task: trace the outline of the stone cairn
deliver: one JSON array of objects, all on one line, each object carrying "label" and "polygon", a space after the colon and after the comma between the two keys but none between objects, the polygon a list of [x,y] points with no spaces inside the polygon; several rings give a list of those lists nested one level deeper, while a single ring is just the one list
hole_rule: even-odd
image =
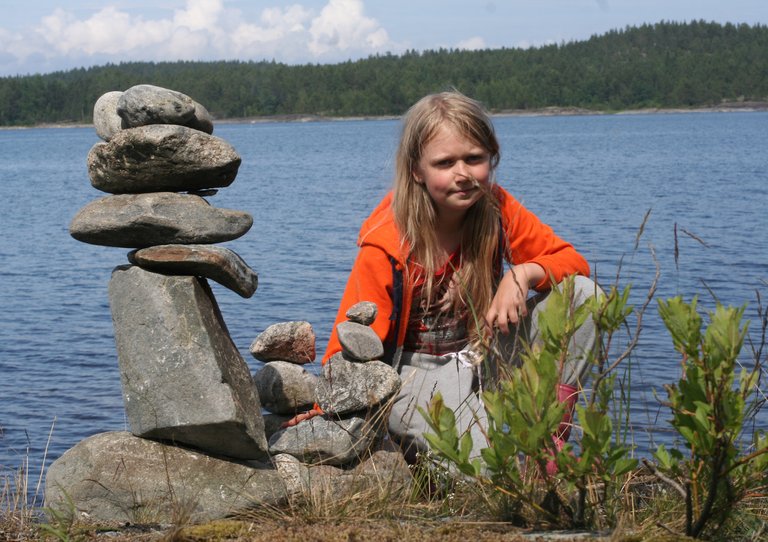
[{"label": "stone cairn", "polygon": [[[87,438],[63,454],[48,469],[45,494],[47,507],[68,509],[93,520],[138,523],[175,521],[182,515],[192,521],[210,520],[260,505],[276,506],[298,496],[325,494],[337,498],[345,491],[357,491],[361,484],[406,488],[411,477],[400,453],[386,447],[383,406],[400,388],[397,372],[377,359],[383,355],[382,344],[369,326],[377,314],[375,305],[363,302],[349,310],[346,321],[337,328],[343,351],[324,364],[322,377],[310,374],[302,366],[315,358],[315,336],[308,322],[289,322],[272,325],[251,344],[251,354],[266,364],[253,376],[231,339],[207,279],[213,280],[247,298],[255,294],[257,274],[233,251],[213,244],[242,237],[254,222],[247,212],[212,207],[205,199],[233,182],[242,159],[229,143],[213,135],[213,119],[204,107],[182,93],[150,85],[137,85],[125,91],[106,92],[94,106],[94,122],[99,141],[88,154],[88,171],[92,186],[110,194],[83,207],[70,223],[70,233],[76,240],[97,245],[129,248],[129,264],[115,267],[108,287],[126,415],[130,432],[107,432]],[[290,427],[280,427],[289,417],[318,404],[325,414]]]}]

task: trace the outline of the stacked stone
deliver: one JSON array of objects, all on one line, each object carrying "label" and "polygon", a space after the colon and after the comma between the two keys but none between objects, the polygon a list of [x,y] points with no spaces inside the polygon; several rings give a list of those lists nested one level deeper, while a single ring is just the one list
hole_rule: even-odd
[{"label": "stacked stone", "polygon": [[265,458],[266,446],[259,401],[247,365],[231,340],[206,277],[250,298],[257,286],[257,275],[234,251],[210,244],[240,238],[254,223],[249,213],[213,207],[199,194],[212,195],[234,181],[242,158],[228,142],[211,135],[214,126],[206,109],[182,93],[150,85],[137,85],[121,93],[113,91],[101,97],[94,108],[94,122],[101,141],[88,154],[88,172],[93,187],[112,194],[90,203],[77,213],[69,228],[74,239],[93,244],[137,249],[129,254],[130,265],[114,269],[109,290],[127,418],[133,435],[187,444],[211,453],[245,459]]},{"label": "stacked stone", "polygon": [[281,428],[272,433],[269,440],[269,450],[272,455],[288,454],[302,462],[335,465],[350,465],[369,452],[386,429],[386,403],[400,388],[400,377],[393,368],[380,360],[384,353],[382,342],[370,326],[376,316],[376,304],[364,302],[351,307],[346,315],[349,320],[338,324],[337,333],[343,350],[326,361],[321,377],[310,374],[300,365],[315,358],[314,335],[309,324],[305,322],[278,324],[269,328],[253,342],[250,352],[257,359],[266,363],[253,377],[263,404],[279,421],[283,421],[318,404],[324,413],[291,427]]},{"label": "stacked stone", "polygon": [[[256,382],[230,336],[207,280],[211,279],[247,298],[254,294],[258,276],[235,252],[212,244],[235,239],[249,231],[253,218],[245,212],[212,207],[204,198],[233,183],[241,158],[228,142],[213,136],[213,123],[206,109],[182,93],[149,85],[139,85],[122,92],[107,92],[94,106],[94,125],[101,140],[88,153],[88,171],[93,187],[111,194],[86,205],[73,219],[69,230],[74,239],[93,244],[134,249],[128,255],[130,264],[114,268],[108,289],[129,432],[106,432],[87,438],[63,454],[47,470],[45,497],[48,508],[73,511],[94,521],[171,522],[182,512],[194,522],[223,517],[260,503],[274,507],[297,495],[320,492],[336,498],[343,490],[356,492],[361,481],[379,488],[406,487],[411,477],[400,453],[370,447],[374,432],[368,416],[360,416],[360,408],[370,411],[393,392],[379,390],[367,395],[359,385],[351,387],[358,400],[348,404],[336,368],[332,379],[308,374],[300,365],[315,359],[315,337],[308,322],[279,324],[266,331],[252,346],[252,353],[267,363]],[[318,402],[333,416],[299,424],[295,430],[277,430],[268,445],[259,391],[280,422]],[[353,337],[339,327],[346,353],[332,366],[341,368],[346,359],[369,360],[381,347]],[[330,459],[337,465],[364,460],[353,469],[303,465],[298,460]],[[293,434],[299,443],[291,455],[272,456],[272,466],[261,461],[282,451],[282,443]],[[352,315],[363,328],[373,320]],[[295,377],[291,386],[281,376],[289,373]],[[269,374],[279,375],[279,384],[268,382]],[[316,430],[322,423],[329,424],[327,434]],[[372,383],[377,376],[370,373],[360,377]],[[339,445],[340,430],[347,438]]]},{"label": "stacked stone", "polygon": [[249,369],[230,337],[207,277],[247,298],[257,289],[257,275],[235,252],[211,244],[236,239],[248,232],[254,220],[247,212],[212,207],[204,198],[233,183],[242,159],[229,143],[213,135],[212,119],[205,108],[182,93],[150,85],[137,85],[123,92],[109,92],[100,98],[94,108],[94,125],[101,140],[88,153],[88,171],[92,186],[110,194],[86,205],[71,221],[70,232],[75,239],[91,244],[136,249],[127,256],[132,265],[117,266],[111,276],[109,291],[126,416],[131,433],[105,433],[89,438],[69,450],[48,469],[45,498],[52,505],[71,500],[78,509],[97,518],[135,521],[142,511],[156,510],[160,517],[182,503],[170,501],[169,493],[180,499],[195,499],[191,512],[198,518],[216,517],[255,500],[275,502],[284,497],[284,485],[275,469],[254,478],[254,469],[225,458],[260,460],[268,456],[260,403]]}]

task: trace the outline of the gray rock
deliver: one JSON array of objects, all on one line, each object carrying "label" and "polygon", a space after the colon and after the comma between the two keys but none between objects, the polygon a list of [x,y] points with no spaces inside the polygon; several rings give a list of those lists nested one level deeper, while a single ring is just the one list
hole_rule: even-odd
[{"label": "gray rock", "polygon": [[375,321],[377,314],[377,308],[376,303],[364,301],[356,304],[349,308],[346,313],[346,317],[351,321],[365,326],[369,326]]},{"label": "gray rock", "polygon": [[245,212],[218,208],[209,205],[206,200],[198,196],[165,192],[144,194],[108,196],[89,203],[79,211],[70,224],[70,234],[79,241],[99,245],[133,248],[143,248],[151,245],[213,243],[232,240],[244,235],[253,224],[252,216]]},{"label": "gray rock", "polygon": [[264,421],[264,429],[267,440],[275,433],[282,429],[282,424],[292,419],[295,415],[295,413],[286,414],[264,413],[263,412],[262,417]]},{"label": "gray rock", "polygon": [[70,514],[73,506],[78,519],[101,522],[159,523],[198,522],[216,519],[259,505],[276,506],[286,501],[287,496],[284,481],[274,468],[259,468],[216,458],[195,451],[136,437],[127,432],[112,432],[98,434],[85,439],[63,454],[47,470],[45,493],[45,506]]},{"label": "gray rock", "polygon": [[141,84],[129,88],[123,94],[118,103],[117,113],[123,120],[123,128],[131,128],[156,124],[164,124],[185,125],[193,119],[195,112],[195,103],[189,96],[176,91],[148,84]]},{"label": "gray rock", "polygon": [[244,298],[250,298],[256,290],[258,283],[258,278],[255,272],[233,251],[223,247],[208,245],[182,245],[174,244],[154,246],[132,252],[128,255],[129,261],[146,269],[169,274],[203,276],[213,280],[237,293]]},{"label": "gray rock", "polygon": [[287,361],[292,363],[303,364],[311,362],[316,358],[315,343],[316,339],[314,331],[309,322],[303,321],[294,321],[292,322],[284,322],[271,325],[254,340],[250,347],[250,353],[257,359],[264,362],[275,361]]},{"label": "gray rock", "polygon": [[399,391],[401,384],[400,377],[392,367],[380,361],[371,361],[367,363],[356,363],[345,360],[342,354],[338,353],[329,359],[323,367],[323,375],[327,384],[316,388],[317,401],[322,410],[329,414],[341,415],[374,407],[383,403]]},{"label": "gray rock", "polygon": [[339,323],[336,327],[338,338],[345,356],[349,359],[364,361],[374,360],[382,357],[384,353],[382,341],[370,327],[355,322],[348,321]]},{"label": "gray rock", "polygon": [[117,113],[117,104],[123,93],[122,91],[112,91],[104,94],[95,102],[93,113],[93,120],[95,129],[98,136],[105,141],[110,141],[114,135],[122,129],[122,119]]},{"label": "gray rock", "polygon": [[310,487],[309,469],[293,456],[288,454],[278,454],[272,457],[272,461],[286,488],[286,492],[289,496],[300,495],[307,493]]},{"label": "gray rock", "polygon": [[195,113],[193,116],[191,121],[185,125],[189,127],[212,135],[214,128],[213,119],[212,117],[206,108],[197,102],[194,102],[195,106]]},{"label": "gray rock", "polygon": [[189,445],[214,454],[240,458],[262,458],[267,448],[260,403],[248,367],[230,338],[215,299],[204,279],[156,274],[134,266],[121,266],[114,270],[108,286],[126,414],[132,433],[138,436],[172,441]]},{"label": "gray rock", "polygon": [[376,482],[375,487],[386,489],[390,492],[394,490],[409,490],[413,482],[413,477],[402,452],[397,449],[380,449],[371,452],[370,456],[365,459],[352,470],[353,474]]},{"label": "gray rock", "polygon": [[296,458],[288,454],[280,454],[273,457],[273,463],[280,474],[289,497],[302,497],[304,502],[338,504],[340,500],[353,495],[359,497],[363,493],[375,500],[379,498],[390,499],[399,495],[409,495],[413,480],[410,470],[401,452],[394,450],[377,450],[365,455],[363,461],[353,469],[344,469],[328,465],[309,466],[302,463]]},{"label": "gray rock", "polygon": [[253,378],[262,406],[271,412],[277,414],[295,414],[312,406],[315,402],[315,390],[317,385],[318,377],[308,372],[298,365],[283,361],[274,361],[266,364],[258,372],[254,374]]},{"label": "gray rock", "polygon": [[229,186],[234,180],[241,162],[240,156],[230,144],[222,139],[188,127],[162,124],[122,130],[113,136],[108,143],[98,143],[91,148],[87,160],[89,177],[94,187],[107,193],[138,193],[158,191],[185,191]]},{"label": "gray rock", "polygon": [[355,461],[367,451],[377,435],[376,430],[362,417],[352,417],[340,420],[332,420],[322,416],[317,416],[291,427],[283,429],[272,436],[269,442],[269,450],[272,455],[287,453],[306,463],[323,463],[333,465],[344,465]]}]

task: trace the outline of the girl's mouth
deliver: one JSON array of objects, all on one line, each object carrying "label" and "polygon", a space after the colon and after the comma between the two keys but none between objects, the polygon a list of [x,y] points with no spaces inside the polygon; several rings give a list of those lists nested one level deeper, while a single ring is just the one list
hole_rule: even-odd
[{"label": "girl's mouth", "polygon": [[479,182],[474,178],[470,178],[469,180],[471,183],[454,191],[454,193],[462,195],[468,195],[478,190],[481,186]]}]

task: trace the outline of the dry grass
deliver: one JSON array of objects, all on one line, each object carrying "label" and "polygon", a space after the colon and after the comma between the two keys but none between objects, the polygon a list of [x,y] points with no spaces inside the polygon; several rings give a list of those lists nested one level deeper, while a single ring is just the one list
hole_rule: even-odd
[{"label": "dry grass", "polygon": [[43,497],[44,470],[48,449],[55,424],[55,419],[50,429],[39,473],[30,473],[29,454],[25,455],[19,467],[15,469],[10,469],[0,464],[0,540],[32,540],[37,539],[38,524],[42,514],[41,510]]}]

